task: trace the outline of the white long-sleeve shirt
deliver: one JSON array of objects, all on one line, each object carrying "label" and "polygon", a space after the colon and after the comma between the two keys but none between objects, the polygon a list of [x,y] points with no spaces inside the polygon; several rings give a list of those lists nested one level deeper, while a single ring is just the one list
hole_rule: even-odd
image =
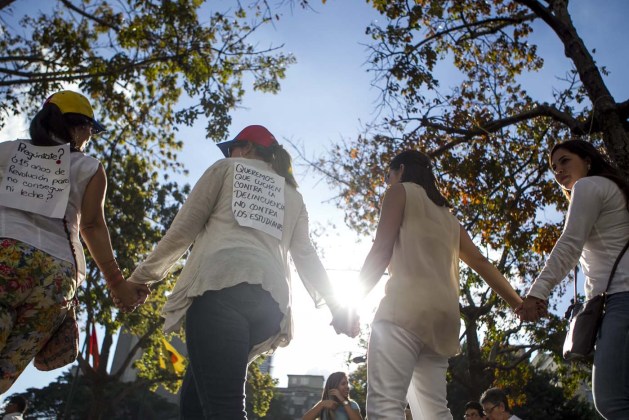
[{"label": "white long-sleeve shirt", "polygon": [[165,319],[164,330],[168,332],[177,331],[193,298],[209,290],[219,290],[242,283],[259,284],[270,293],[284,315],[279,335],[253,349],[250,358],[279,346],[286,346],[292,337],[290,271],[288,261],[289,251],[301,279],[317,306],[323,303],[322,298],[329,304],[333,293],[327,274],[310,240],[308,228],[308,216],[301,195],[294,187],[286,185],[284,189],[284,216],[281,240],[265,232],[238,224],[232,207],[235,165],[242,164],[264,171],[273,172],[269,164],[260,160],[237,158],[221,159],[207,169],[193,189],[165,235],[145,261],[136,268],[129,281],[139,283],[148,283],[161,280],[193,243],[192,249],[179,278],[162,311],[162,315]]},{"label": "white long-sleeve shirt", "polygon": [[[529,295],[546,300],[554,287],[559,283],[580,260],[585,279],[585,295],[587,299],[604,292],[614,263],[620,252],[629,239],[629,213],[627,209],[625,196],[615,183],[607,178],[598,176],[590,176],[579,179],[574,185],[563,232],[553,249],[544,267],[531,288]],[[629,291],[629,251],[627,251],[619,264],[608,292],[610,294]]]}]

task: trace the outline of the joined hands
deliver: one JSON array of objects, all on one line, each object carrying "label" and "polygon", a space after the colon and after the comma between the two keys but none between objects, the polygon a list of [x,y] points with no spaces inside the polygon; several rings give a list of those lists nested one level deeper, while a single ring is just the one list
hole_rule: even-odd
[{"label": "joined hands", "polygon": [[114,305],[124,313],[133,312],[137,307],[145,302],[150,294],[150,290],[147,285],[128,282],[126,279],[110,287],[110,291]]},{"label": "joined hands", "polygon": [[533,322],[538,320],[542,317],[548,316],[548,301],[531,296],[526,296],[522,302],[515,310],[516,315],[520,318],[521,321],[529,321]]},{"label": "joined hands", "polygon": [[337,334],[344,334],[351,338],[356,337],[360,331],[360,322],[359,317],[355,309],[347,308],[339,308],[333,312],[333,318],[331,324]]}]

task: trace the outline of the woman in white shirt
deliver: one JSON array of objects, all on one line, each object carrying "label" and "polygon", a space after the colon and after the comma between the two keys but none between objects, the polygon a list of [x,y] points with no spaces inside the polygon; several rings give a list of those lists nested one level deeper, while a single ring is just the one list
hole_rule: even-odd
[{"label": "woman in white shirt", "polygon": [[[324,300],[333,312],[335,330],[357,335],[357,322],[335,302],[330,282],[309,238],[307,212],[292,173],[290,156],[265,127],[255,125],[244,128],[233,140],[217,145],[228,159],[221,159],[206,170],[193,189],[168,230],[155,249],[128,280],[139,283],[160,281],[192,244],[192,249],[175,287],[163,309],[165,332],[178,331],[185,320],[185,332],[189,361],[181,392],[180,411],[182,419],[197,418],[228,420],[245,418],[244,387],[248,362],[263,353],[288,344],[292,336],[290,269],[288,263],[289,251],[301,279],[317,306]],[[349,321],[355,329],[350,331]]]},{"label": "woman in white shirt", "polygon": [[[614,262],[629,239],[629,185],[618,170],[610,164],[600,152],[587,141],[572,140],[558,144],[550,151],[550,163],[556,179],[570,202],[562,235],[555,245],[543,269],[533,284],[519,312],[522,320],[536,320],[545,312],[539,309],[548,298],[553,287],[559,283],[580,260],[585,279],[585,297],[589,299],[605,291]],[[593,393],[596,409],[607,419],[629,419],[629,256],[626,252],[620,261],[607,293],[606,310],[596,343],[593,373]]]},{"label": "woman in white shirt", "polygon": [[[63,321],[79,286],[85,277],[85,259],[79,232],[112,292],[123,308],[130,308],[144,300],[149,291],[145,286],[127,283],[123,278],[115,259],[103,210],[106,190],[106,175],[103,167],[97,159],[81,152],[93,133],[104,130],[94,119],[92,107],[84,96],[72,91],[60,91],[50,96],[30,123],[30,140],[18,140],[0,143],[0,181],[5,179],[15,187],[9,190],[36,197],[43,195],[32,186],[39,188],[70,184],[66,201],[59,199],[60,216],[56,217],[40,210],[37,201],[21,202],[19,196],[4,194],[0,198],[0,393],[5,392],[42,348]],[[34,150],[43,159],[50,159],[53,169],[34,163],[35,154]],[[51,172],[59,175],[50,185],[43,182]],[[67,149],[67,174],[62,160]],[[54,199],[49,196],[42,201]]]},{"label": "woman in white shirt", "polygon": [[372,323],[367,356],[367,417],[371,419],[403,419],[407,399],[414,417],[432,419],[453,419],[446,402],[446,374],[449,358],[459,352],[460,313],[459,308],[459,265],[461,260],[479,274],[488,285],[514,309],[521,304],[521,299],[509,283],[478,249],[468,234],[450,210],[448,202],[438,189],[429,156],[418,151],[410,150],[400,153],[391,160],[386,181],[389,186],[384,196],[375,239],[361,270],[360,276],[364,293],[368,293],[380,279],[388,266],[390,275],[383,297]]}]

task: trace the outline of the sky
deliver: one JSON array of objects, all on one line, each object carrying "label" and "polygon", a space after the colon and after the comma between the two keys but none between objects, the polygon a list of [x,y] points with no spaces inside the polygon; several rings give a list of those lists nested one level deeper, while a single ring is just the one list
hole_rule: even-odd
[{"label": "sky", "polygon": [[[379,90],[371,86],[372,74],[368,72],[365,27],[379,17],[365,1],[328,0],[325,5],[313,3],[314,11],[296,8],[273,25],[264,28],[254,36],[262,45],[284,45],[284,51],[293,52],[298,62],[289,69],[278,95],[247,93],[242,106],[232,114],[231,137],[250,124],[263,124],[283,143],[287,139],[303,146],[309,156],[320,156],[334,143],[354,138],[373,117]],[[320,374],[325,376],[337,370],[353,370],[355,365],[346,365],[348,351],[361,354],[356,341],[343,336],[337,336],[329,325],[331,317],[327,309],[315,309],[297,277],[293,275],[295,336],[289,347],[279,349],[274,356],[271,373],[279,382],[279,386],[286,386],[288,374]],[[346,285],[342,293],[350,301],[355,293],[351,286],[369,249],[370,239],[358,237],[343,225],[343,213],[329,201],[336,195],[317,174],[296,163],[295,171],[311,220],[311,229],[327,225],[326,232],[317,242],[333,283]],[[619,34],[629,10],[629,4],[623,0],[607,0],[604,7],[596,0],[571,1],[570,9],[577,28],[590,49],[596,48],[595,57],[612,72],[607,80],[617,101],[629,99],[629,89],[625,72],[629,65],[629,47],[624,36]],[[546,63],[543,73],[522,78],[532,97],[541,100],[551,100],[552,84],[570,68],[558,41],[545,27],[537,27],[533,39]],[[185,180],[193,185],[207,167],[222,157],[217,147],[204,137],[203,121],[193,127],[181,129],[181,138],[186,140],[180,157],[190,174]],[[61,371],[42,373],[30,366],[8,393],[20,392],[29,387],[40,387],[55,379]],[[363,322],[369,322],[384,285],[383,280],[360,307]],[[0,132],[0,140],[9,140],[24,134],[24,126],[16,122]]]}]

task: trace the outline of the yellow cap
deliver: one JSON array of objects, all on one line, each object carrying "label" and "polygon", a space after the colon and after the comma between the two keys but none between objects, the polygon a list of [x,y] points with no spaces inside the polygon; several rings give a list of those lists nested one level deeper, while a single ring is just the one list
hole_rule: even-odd
[{"label": "yellow cap", "polygon": [[57,92],[47,98],[44,104],[53,103],[61,110],[62,114],[73,113],[83,115],[92,120],[94,133],[106,131],[104,127],[94,119],[94,112],[87,98],[83,95],[72,91],[66,90]]}]

